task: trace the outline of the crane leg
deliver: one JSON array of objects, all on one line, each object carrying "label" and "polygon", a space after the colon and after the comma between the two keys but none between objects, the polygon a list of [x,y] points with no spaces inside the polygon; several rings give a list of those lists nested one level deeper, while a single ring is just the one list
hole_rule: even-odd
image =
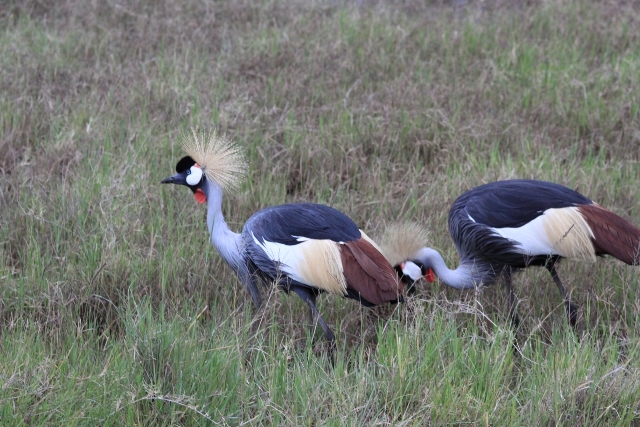
[{"label": "crane leg", "polygon": [[546,266],[558,288],[562,296],[565,307],[568,320],[571,326],[575,329],[576,326],[578,306],[572,303],[566,289],[562,283],[559,277],[555,268],[555,263],[552,263]]},{"label": "crane leg", "polygon": [[510,268],[507,268],[504,274],[505,288],[506,288],[509,307],[509,317],[514,328],[518,329],[520,322],[519,316],[516,312],[517,303],[517,299],[515,294],[513,290],[511,276],[512,278],[512,273]]},{"label": "crane leg", "polygon": [[[318,312],[317,308],[314,312],[314,308],[309,307],[309,322],[311,327],[315,327],[315,326],[317,322],[316,313]],[[314,306],[315,306],[317,295],[313,293],[309,293],[310,298]]]},{"label": "crane leg", "polygon": [[291,286],[291,290],[297,294],[310,308],[312,318],[316,318],[322,329],[327,340],[332,344],[335,342],[335,337],[331,330],[322,317],[319,312],[315,304],[315,296],[312,292],[308,290],[303,287],[297,286]]}]

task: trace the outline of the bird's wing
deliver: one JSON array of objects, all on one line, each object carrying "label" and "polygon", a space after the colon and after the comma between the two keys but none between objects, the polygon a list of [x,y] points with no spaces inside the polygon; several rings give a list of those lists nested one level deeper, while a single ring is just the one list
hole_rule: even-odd
[{"label": "bird's wing", "polygon": [[632,265],[639,265],[640,256],[640,229],[624,219],[595,203],[590,205],[581,206],[578,208],[581,214],[585,219],[591,230],[593,235],[593,243],[595,247],[596,254],[600,255],[609,254],[626,263]]},{"label": "bird's wing", "polygon": [[362,232],[362,238],[354,241],[344,243],[340,245],[341,261],[347,286],[347,292],[351,298],[362,301],[364,305],[377,305],[387,302],[401,300],[404,292],[404,285],[399,279],[395,270],[389,263],[383,254],[376,248],[371,240]]},{"label": "bird's wing", "polygon": [[243,230],[246,254],[261,270],[276,280],[290,278],[299,283],[329,292],[352,297],[358,296],[372,304],[398,299],[398,281],[395,272],[383,255],[346,215],[328,206],[312,204],[291,204],[271,207],[259,212],[248,220]]},{"label": "bird's wing", "polygon": [[242,235],[245,243],[245,253],[260,270],[276,281],[282,282],[290,278],[301,284],[318,288],[328,292],[347,295],[347,285],[343,273],[339,243],[353,241],[361,237],[360,231],[355,223],[347,216],[339,211],[324,205],[304,203],[273,206],[262,210],[253,215],[244,226]]},{"label": "bird's wing", "polygon": [[296,245],[300,243],[300,238],[318,240],[331,240],[337,242],[354,240],[360,238],[360,231],[356,224],[345,214],[335,209],[325,205],[308,203],[297,203],[269,207],[262,210],[253,215],[244,226],[268,241],[289,245]]},{"label": "bird's wing", "polygon": [[543,181],[527,180],[509,180],[495,182],[476,187],[459,197],[454,204],[464,206],[467,213],[475,222],[483,224],[493,228],[513,228],[520,227],[532,221],[549,209],[556,209],[575,206],[593,204],[591,200],[577,192],[558,184]]},{"label": "bird's wing", "polygon": [[593,202],[579,193],[557,184],[542,181],[520,180],[496,182],[477,187],[460,196],[454,204],[450,213],[449,224],[451,233],[458,246],[468,254],[479,254],[493,260],[503,260],[506,264],[517,266],[526,265],[530,261],[523,257],[557,255],[573,259],[595,261],[595,251],[591,241],[593,234],[588,224],[578,210],[580,206],[589,205]]}]

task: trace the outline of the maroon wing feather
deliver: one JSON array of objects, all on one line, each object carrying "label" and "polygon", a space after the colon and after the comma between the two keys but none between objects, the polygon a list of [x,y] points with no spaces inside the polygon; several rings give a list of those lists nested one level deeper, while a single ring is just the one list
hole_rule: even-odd
[{"label": "maroon wing feather", "polygon": [[370,243],[361,237],[360,239],[340,244],[340,251],[344,274],[347,284],[347,288],[358,293],[365,299],[375,305],[397,300],[404,292],[403,284],[398,280],[397,273],[382,254]]},{"label": "maroon wing feather", "polygon": [[593,243],[597,255],[609,254],[626,263],[632,265],[639,265],[640,229],[624,219],[597,204],[579,205],[579,210],[594,233]]}]

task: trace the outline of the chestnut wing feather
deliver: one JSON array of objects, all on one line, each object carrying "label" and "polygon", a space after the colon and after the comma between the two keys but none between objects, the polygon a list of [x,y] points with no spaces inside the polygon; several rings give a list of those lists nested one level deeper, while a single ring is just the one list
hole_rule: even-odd
[{"label": "chestnut wing feather", "polygon": [[621,217],[597,204],[581,205],[579,211],[585,219],[590,227],[594,235],[593,242],[595,250],[597,255],[601,255],[608,254],[630,265],[638,265],[638,260],[640,241],[640,229]]},{"label": "chestnut wing feather", "polygon": [[362,238],[357,240],[340,244],[340,254],[347,286],[350,295],[358,295],[372,305],[401,300],[404,290],[403,284],[398,279],[396,272],[383,255],[369,242]]}]

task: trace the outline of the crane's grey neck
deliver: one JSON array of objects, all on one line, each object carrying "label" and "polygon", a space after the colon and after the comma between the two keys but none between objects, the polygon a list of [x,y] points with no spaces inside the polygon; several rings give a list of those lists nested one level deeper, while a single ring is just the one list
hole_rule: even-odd
[{"label": "crane's grey neck", "polygon": [[484,284],[490,284],[485,280],[486,272],[481,266],[466,262],[463,262],[454,270],[449,269],[441,255],[434,249],[425,247],[418,251],[414,259],[426,267],[430,267],[434,273],[445,285],[459,289],[472,289]]},{"label": "crane's grey neck", "polygon": [[240,234],[233,232],[228,226],[222,212],[222,204],[223,190],[217,183],[211,182],[207,177],[201,187],[207,198],[207,225],[211,237],[212,243],[226,262],[237,272],[240,265]]}]

